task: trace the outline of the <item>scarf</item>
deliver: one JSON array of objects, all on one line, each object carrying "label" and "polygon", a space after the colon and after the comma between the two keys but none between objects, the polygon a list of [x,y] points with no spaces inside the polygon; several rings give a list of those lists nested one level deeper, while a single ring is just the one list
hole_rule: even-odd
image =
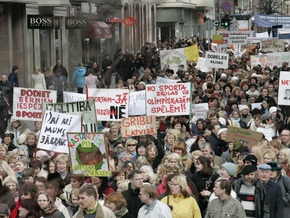
[{"label": "scarf", "polygon": [[126,206],[123,206],[122,208],[114,212],[116,217],[116,218],[120,218],[124,216],[124,215],[128,213],[128,210]]}]

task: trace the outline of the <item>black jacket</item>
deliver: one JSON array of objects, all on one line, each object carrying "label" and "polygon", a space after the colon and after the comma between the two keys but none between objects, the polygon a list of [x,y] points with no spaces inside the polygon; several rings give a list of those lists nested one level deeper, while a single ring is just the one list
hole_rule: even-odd
[{"label": "black jacket", "polygon": [[122,194],[125,199],[127,203],[127,208],[130,214],[137,218],[138,216],[138,212],[140,208],[145,204],[143,203],[142,203],[139,197],[140,190],[139,188],[134,190],[131,187],[131,183],[129,183],[128,188],[129,189],[123,192],[122,193]]}]

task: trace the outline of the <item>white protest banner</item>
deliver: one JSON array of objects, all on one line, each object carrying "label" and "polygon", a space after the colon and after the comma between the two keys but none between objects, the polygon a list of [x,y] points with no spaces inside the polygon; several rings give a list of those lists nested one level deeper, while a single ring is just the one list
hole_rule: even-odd
[{"label": "white protest banner", "polygon": [[262,103],[261,102],[259,103],[251,103],[251,108],[252,110],[257,109],[259,109],[259,111],[262,107]]},{"label": "white protest banner", "polygon": [[256,38],[268,38],[269,36],[268,32],[266,31],[267,32],[257,33],[256,34]]},{"label": "white protest banner", "polygon": [[253,31],[217,31],[217,35],[218,34],[223,36],[224,44],[228,45],[229,44],[228,42],[229,36],[230,34],[237,35],[247,35],[247,37],[252,37],[253,35]]},{"label": "white protest banner", "polygon": [[194,114],[197,118],[198,119],[200,118],[205,119],[207,113],[209,109],[208,103],[201,103],[197,104],[192,104],[192,110],[194,113]]},{"label": "white protest banner", "polygon": [[162,50],[160,50],[160,56],[161,68],[163,69],[166,67],[175,71],[176,73],[179,65],[183,65],[186,66],[186,56],[184,48],[179,48],[181,49]]},{"label": "white protest banner", "polygon": [[41,121],[42,119],[42,103],[44,102],[55,103],[57,102],[57,92],[53,90],[41,90],[26,88],[18,88],[14,87],[13,94],[13,119],[23,120],[34,121]]},{"label": "white protest banner", "polygon": [[228,44],[239,45],[247,44],[247,39],[248,35],[244,34],[246,35],[234,34],[235,33],[230,33],[228,39]]},{"label": "white protest banner", "polygon": [[205,67],[205,58],[201,57],[199,57],[198,60],[197,65],[194,67],[199,70],[204,67]]},{"label": "white protest banner", "polygon": [[284,40],[282,40],[275,38],[267,38],[269,39],[265,39],[261,41],[261,50],[265,52],[283,52],[285,49],[285,44]]},{"label": "white protest banner", "polygon": [[123,118],[124,118],[128,117],[129,103],[129,89],[101,89],[89,88],[88,91],[88,99],[89,99],[93,98],[95,102],[97,118],[98,121],[120,121],[122,117]]},{"label": "white protest banner", "polygon": [[84,176],[95,177],[106,177],[111,175],[108,164],[108,149],[106,145],[103,133],[89,132],[82,133],[80,132],[71,133],[71,132],[67,134],[71,164],[73,174],[80,174]]},{"label": "white protest banner", "polygon": [[86,100],[86,94],[83,94],[71,92],[65,92],[64,90],[63,95],[63,102],[71,102],[82,101]]},{"label": "white protest banner", "polygon": [[189,115],[191,110],[191,97],[190,93],[191,87],[191,83],[178,83],[176,84],[158,84],[146,85],[146,97],[147,115],[163,116],[178,115]]},{"label": "white protest banner", "polygon": [[126,137],[144,135],[155,135],[157,134],[156,125],[156,120],[155,116],[140,116],[138,117],[133,117],[125,118],[121,119],[121,129],[122,137]]},{"label": "white protest banner", "polygon": [[55,112],[68,114],[81,115],[82,119],[82,131],[85,132],[97,132],[97,129],[98,130],[96,121],[97,121],[95,109],[95,104],[93,99],[86,101],[69,102],[63,103],[54,103],[56,104],[43,103],[43,114],[45,110],[53,111]]},{"label": "white protest banner", "polygon": [[289,65],[290,61],[290,52],[279,52],[275,53],[267,53],[266,55],[266,59],[265,66],[269,66],[272,70],[274,66],[282,66],[283,62],[288,62]]},{"label": "white protest banner", "polygon": [[230,54],[218,53],[210,52],[206,52],[206,66],[208,67],[217,68],[228,69],[229,55]]},{"label": "white protest banner", "polygon": [[52,111],[45,111],[43,118],[42,125],[38,142],[37,148],[56,152],[63,153],[69,153],[68,143],[67,138],[67,132],[81,132],[81,115],[74,115],[54,112]]},{"label": "white protest banner", "polygon": [[130,91],[129,94],[129,116],[144,115],[146,114],[146,97],[145,90],[141,91]]},{"label": "white protest banner", "polygon": [[278,105],[290,105],[290,72],[286,71],[282,71],[280,72],[279,83],[278,101]]},{"label": "white protest banner", "polygon": [[156,84],[166,84],[177,83],[177,82],[181,80],[179,78],[178,80],[166,78],[158,76],[156,78]]},{"label": "white protest banner", "polygon": [[266,55],[264,54],[262,55],[252,55],[250,56],[251,64],[251,68],[252,68],[259,65],[264,68],[265,67],[266,59]]}]

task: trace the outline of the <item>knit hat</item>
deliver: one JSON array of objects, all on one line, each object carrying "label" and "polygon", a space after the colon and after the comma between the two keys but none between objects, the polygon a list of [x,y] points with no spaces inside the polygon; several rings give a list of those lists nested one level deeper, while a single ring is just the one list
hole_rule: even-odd
[{"label": "knit hat", "polygon": [[234,141],[233,150],[237,150],[244,145],[243,144],[243,143],[239,141],[235,142]]},{"label": "knit hat", "polygon": [[245,165],[242,170],[241,173],[241,175],[246,175],[256,171],[257,169],[258,168],[254,165]]},{"label": "knit hat", "polygon": [[251,154],[247,155],[243,161],[244,161],[245,164],[245,161],[249,161],[254,165],[256,166],[257,164],[257,159],[255,155]]},{"label": "knit hat", "polygon": [[227,132],[227,128],[222,128],[218,131],[217,135],[219,135],[224,132]]},{"label": "knit hat", "polygon": [[47,152],[42,150],[38,150],[35,155],[35,157],[38,157],[46,161],[48,161],[50,158]]},{"label": "knit hat", "polygon": [[228,162],[224,163],[221,167],[222,168],[224,168],[230,176],[234,176],[237,170],[237,166],[235,164]]},{"label": "knit hat", "polygon": [[279,163],[275,162],[268,162],[267,164],[271,166],[271,171],[278,171],[282,170],[282,168]]},{"label": "knit hat", "polygon": [[270,106],[269,113],[271,114],[275,112],[277,112],[277,107],[273,106],[271,108]]},{"label": "knit hat", "polygon": [[239,108],[240,111],[245,110],[249,110],[249,107],[246,105],[240,105]]},{"label": "knit hat", "polygon": [[271,119],[272,119],[271,115],[269,113],[265,113],[267,114],[263,114],[261,117],[261,120],[264,121]]},{"label": "knit hat", "polygon": [[227,78],[227,75],[224,73],[222,73],[220,77],[221,78]]},{"label": "knit hat", "polygon": [[219,117],[219,121],[222,125],[226,125],[226,121],[223,117]]}]

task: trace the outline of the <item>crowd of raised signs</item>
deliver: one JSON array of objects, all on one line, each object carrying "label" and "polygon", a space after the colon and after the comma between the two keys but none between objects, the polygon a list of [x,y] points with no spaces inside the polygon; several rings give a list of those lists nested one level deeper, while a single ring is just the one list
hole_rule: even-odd
[{"label": "crowd of raised signs", "polygon": [[[0,146],[0,216],[16,217],[97,217],[101,209],[103,217],[211,217],[286,217],[290,210],[290,137],[289,106],[278,106],[279,75],[281,71],[289,71],[288,61],[281,66],[267,67],[256,66],[251,69],[250,57],[251,53],[247,51],[239,58],[229,51],[229,62],[228,69],[199,69],[196,62],[187,61],[187,66],[180,65],[176,73],[170,69],[160,69],[159,50],[179,48],[197,44],[198,39],[194,37],[189,39],[181,38],[171,46],[167,43],[146,43],[136,55],[118,52],[111,64],[116,75],[116,88],[128,88],[133,91],[145,90],[146,84],[154,84],[157,77],[164,77],[183,83],[192,83],[192,104],[208,103],[208,110],[202,118],[194,114],[156,117],[157,135],[143,135],[132,137],[122,137],[119,122],[98,122],[99,131],[104,133],[106,143],[108,143],[108,163],[111,173],[110,177],[85,177],[81,175],[74,175],[70,167],[71,162],[68,155],[38,149],[37,144],[42,123],[37,120],[34,130],[30,130],[24,121],[13,119],[9,122],[2,139]],[[262,134],[261,140],[253,146],[248,146],[244,139],[226,140],[229,126],[253,131]],[[91,193],[84,190],[83,185],[92,182],[97,193],[96,204],[91,207],[84,203],[86,199],[79,197],[85,193],[90,197]],[[235,206],[222,207],[218,202],[223,198],[221,192],[226,193],[229,198],[234,198]],[[205,40],[199,43],[199,54],[202,58],[211,47]],[[159,201],[168,206],[169,210],[157,211]],[[97,65],[94,65],[94,72],[105,77],[107,82],[109,76],[104,72],[100,74]],[[284,100],[290,100],[290,88],[285,90]],[[233,189],[228,193],[224,180],[229,181]],[[109,208],[112,213],[107,213],[105,207]],[[5,102],[3,108],[7,109]],[[219,180],[219,186],[215,185]]]}]

